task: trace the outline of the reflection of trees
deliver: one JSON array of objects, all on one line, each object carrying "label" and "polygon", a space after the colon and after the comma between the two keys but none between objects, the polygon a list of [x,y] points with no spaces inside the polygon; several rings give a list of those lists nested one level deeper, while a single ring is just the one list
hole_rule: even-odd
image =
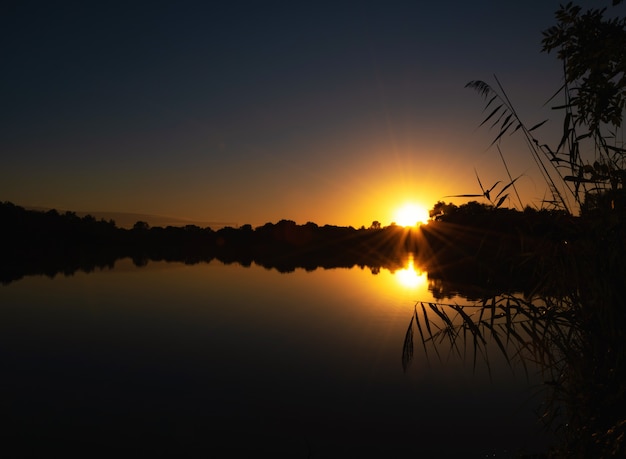
[{"label": "reflection of trees", "polygon": [[[449,207],[439,203],[441,208],[447,209],[445,213],[439,213],[435,221],[422,228],[423,240],[418,250],[420,262],[428,272],[431,291],[436,299],[446,299],[458,295],[473,299],[509,292],[523,292],[529,294],[538,287],[544,290],[555,287],[548,284],[548,274],[558,267],[569,246],[580,234],[581,220],[557,211],[527,209],[521,212],[510,209],[495,208],[471,202],[465,205]],[[531,259],[531,254],[540,254],[538,258]]]}]

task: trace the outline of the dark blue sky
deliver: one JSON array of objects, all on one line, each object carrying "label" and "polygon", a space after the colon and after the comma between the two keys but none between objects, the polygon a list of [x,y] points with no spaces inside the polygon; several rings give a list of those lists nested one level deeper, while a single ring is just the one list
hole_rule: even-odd
[{"label": "dark blue sky", "polygon": [[[463,85],[474,79],[492,80],[496,73],[530,125],[550,115],[561,126],[554,113],[540,107],[560,85],[560,68],[555,56],[540,53],[541,30],[553,24],[558,1],[523,2],[482,1],[414,2],[161,2],[16,2],[2,8],[2,70],[0,147],[4,164],[0,173],[0,201],[77,210],[110,210],[161,214],[198,220],[261,224],[282,218],[322,223],[361,225],[376,219],[389,224],[395,206],[410,200],[429,206],[446,195],[476,191],[475,167],[487,182],[505,178],[496,152],[487,150],[492,134],[476,129],[481,120],[483,100]],[[530,156],[515,140],[507,150],[516,174],[527,173],[523,188],[528,202],[543,198],[544,185],[532,176]]]}]

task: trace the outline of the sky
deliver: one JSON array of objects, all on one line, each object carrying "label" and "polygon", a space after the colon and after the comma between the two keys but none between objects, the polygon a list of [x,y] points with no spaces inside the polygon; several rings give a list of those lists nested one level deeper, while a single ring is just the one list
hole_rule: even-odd
[{"label": "sky", "polygon": [[[562,83],[561,65],[554,54],[541,53],[541,32],[553,24],[559,1],[386,1],[249,2],[136,1],[132,2],[41,2],[15,1],[2,7],[0,26],[3,69],[0,78],[0,202],[78,211],[110,211],[162,215],[194,221],[260,225],[282,219],[321,224],[369,226],[374,219],[386,225],[394,221],[395,209],[408,201],[430,208],[438,201],[466,202],[451,195],[481,192],[475,175],[486,187],[508,178],[496,148],[488,148],[495,133],[479,126],[485,116],[483,98],[464,86],[473,79],[495,84],[495,74],[528,126],[550,118],[537,134],[550,142],[558,138],[562,115],[545,104]],[[524,206],[540,202],[547,190],[522,140],[511,136],[500,145],[512,175],[517,176]],[[604,6],[610,2],[588,1],[577,4]]]}]

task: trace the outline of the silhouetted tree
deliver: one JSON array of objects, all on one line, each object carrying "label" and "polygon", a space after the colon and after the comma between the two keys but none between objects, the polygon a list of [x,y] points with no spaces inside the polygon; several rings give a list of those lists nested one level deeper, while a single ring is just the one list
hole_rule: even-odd
[{"label": "silhouetted tree", "polygon": [[429,217],[432,219],[436,219],[444,215],[448,215],[456,213],[458,211],[458,207],[454,204],[450,203],[446,203],[443,201],[438,201],[429,212]]},{"label": "silhouetted tree", "polygon": [[572,122],[579,125],[583,123],[587,125],[591,135],[601,135],[599,131],[602,124],[608,124],[616,127],[621,125],[626,98],[626,18],[605,19],[604,15],[607,9],[591,9],[583,12],[580,6],[569,3],[557,10],[556,16],[558,23],[543,32],[543,51],[550,52],[556,49],[558,58],[563,62],[565,81],[571,96],[569,100],[569,107],[574,116]]},{"label": "silhouetted tree", "polygon": [[138,231],[146,231],[150,228],[148,223],[144,221],[137,221],[133,226],[133,230]]}]

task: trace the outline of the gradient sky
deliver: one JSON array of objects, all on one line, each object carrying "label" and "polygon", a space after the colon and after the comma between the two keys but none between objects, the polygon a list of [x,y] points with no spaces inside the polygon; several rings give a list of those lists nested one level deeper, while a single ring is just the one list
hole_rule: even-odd
[{"label": "gradient sky", "polygon": [[[538,134],[548,140],[557,138],[561,115],[542,106],[561,84],[560,65],[555,56],[540,52],[541,31],[552,25],[559,1],[432,1],[286,2],[174,2],[154,1],[116,2],[17,2],[1,8],[2,84],[0,88],[0,200],[26,206],[42,206],[73,210],[137,212],[197,220],[260,224],[285,218],[304,223],[368,226],[374,219],[389,225],[396,207],[409,200],[430,207],[438,200],[461,202],[444,196],[479,191],[474,168],[486,186],[507,177],[496,150],[487,148],[495,134],[478,127],[484,116],[481,96],[463,86],[476,78],[492,83],[495,73],[528,125],[551,118]],[[512,138],[501,145],[514,175],[525,174],[519,182],[525,204],[541,201],[547,192],[524,145]],[[577,2],[602,6],[610,2]]]}]

